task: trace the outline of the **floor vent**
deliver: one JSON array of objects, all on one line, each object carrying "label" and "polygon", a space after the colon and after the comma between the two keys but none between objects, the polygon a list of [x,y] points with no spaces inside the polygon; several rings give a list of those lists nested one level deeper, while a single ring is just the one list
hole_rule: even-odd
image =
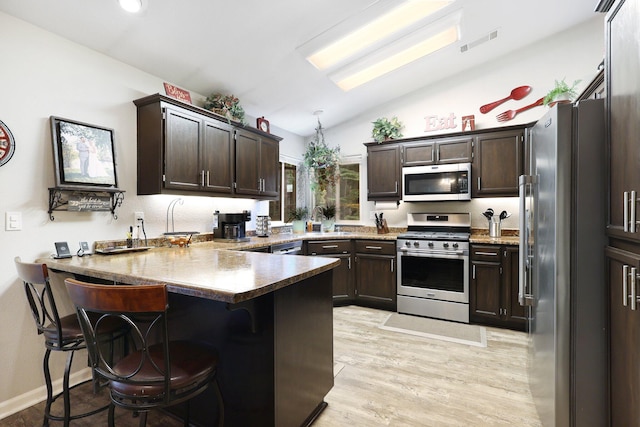
[{"label": "floor vent", "polygon": [[488,34],[472,42],[462,45],[460,48],[461,53],[468,51],[468,50],[488,41],[495,39],[498,35],[498,31],[494,30]]}]

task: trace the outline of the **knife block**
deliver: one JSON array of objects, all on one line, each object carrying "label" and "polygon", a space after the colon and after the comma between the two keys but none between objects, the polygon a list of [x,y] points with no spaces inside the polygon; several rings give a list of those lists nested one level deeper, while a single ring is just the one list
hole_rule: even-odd
[{"label": "knife block", "polygon": [[382,219],[382,222],[380,226],[377,226],[377,233],[380,234],[385,234],[389,233],[389,228],[388,228],[386,219]]}]

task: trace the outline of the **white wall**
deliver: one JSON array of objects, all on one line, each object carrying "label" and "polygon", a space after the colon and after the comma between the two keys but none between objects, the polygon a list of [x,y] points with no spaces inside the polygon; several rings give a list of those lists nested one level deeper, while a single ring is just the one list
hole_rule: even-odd
[{"label": "white wall", "polygon": [[[13,258],[18,255],[28,261],[49,255],[54,249],[53,241],[67,241],[73,249],[81,239],[89,241],[122,238],[132,221],[134,211],[145,211],[148,236],[156,236],[164,232],[166,208],[173,196],[136,196],[136,125],[134,99],[154,93],[163,92],[162,79],[145,73],[34,27],[0,12],[0,57],[4,58],[0,72],[0,119],[10,127],[16,140],[16,150],[12,160],[0,168],[0,213],[19,211],[23,217],[23,231],[0,231],[0,271],[4,272],[0,279],[0,418],[12,411],[25,395],[43,384],[41,364],[43,349],[42,339],[36,335],[33,322],[27,309],[22,287],[14,272]],[[497,124],[477,112],[478,106],[503,96],[516,86],[526,84],[533,85],[532,101],[543,95],[556,78],[590,80],[603,54],[602,18],[595,18],[593,22],[472,72],[453,76],[440,84],[378,108],[344,125],[326,131],[327,143],[341,145],[343,154],[366,154],[363,143],[370,141],[371,123],[376,117],[397,115],[406,124],[405,137],[424,135],[424,115],[475,114],[479,127],[491,127]],[[118,209],[119,220],[114,220],[109,213],[85,213],[55,212],[55,221],[50,221],[47,214],[48,188],[54,184],[52,149],[49,120],[53,115],[115,129],[119,187],[126,191],[123,206]],[[184,204],[175,207],[175,228],[185,230],[210,231],[213,210],[228,211],[250,209],[256,214],[268,213],[267,202],[213,198],[184,197]],[[484,218],[479,215],[487,207],[515,211],[517,207],[512,199],[475,200],[466,204],[404,205],[398,210],[384,212],[391,225],[404,226],[407,210],[459,210],[473,212],[473,226],[482,226]],[[301,137],[274,128],[272,133],[285,137],[280,145],[282,154],[299,158],[304,143]],[[541,108],[519,117],[520,122],[534,121],[542,112]],[[55,377],[60,376],[64,360],[55,354],[51,363],[60,368],[53,371]],[[367,220],[374,203],[363,202],[363,218],[368,225],[374,222]],[[507,222],[504,228],[517,228],[516,223]],[[71,306],[64,304],[64,309],[71,313]]]},{"label": "white wall", "polygon": [[[166,209],[173,196],[136,196],[136,111],[132,100],[154,93],[164,93],[163,80],[53,35],[0,12],[0,55],[3,59],[0,69],[0,118],[11,130],[17,143],[13,159],[0,168],[0,214],[4,222],[5,212],[22,212],[22,231],[6,231],[2,226],[0,232],[0,299],[0,419],[21,403],[20,396],[43,385],[42,360],[44,349],[42,337],[37,336],[33,320],[28,312],[23,288],[15,273],[13,258],[19,255],[25,262],[48,256],[54,251],[54,241],[67,241],[74,252],[80,240],[92,241],[123,238],[133,220],[133,211],[144,211],[146,219],[146,230],[149,237],[156,237],[165,231]],[[48,187],[54,186],[53,155],[49,119],[53,115],[114,129],[119,187],[126,192],[123,204],[117,211],[118,220],[103,212],[54,212],[55,220],[50,222],[48,215]],[[268,203],[250,200],[197,197],[184,197],[184,204],[175,206],[175,230],[210,232],[212,225],[212,212],[217,209],[223,212],[251,209],[254,216],[268,213]],[[280,145],[281,154],[300,158],[303,146],[303,138],[274,127],[271,132],[284,138]],[[60,377],[65,359],[54,353],[51,360],[54,378]],[[82,365],[83,358],[80,354],[76,359],[78,366]],[[203,95],[193,94],[194,101],[203,99]],[[62,304],[66,312],[72,312],[69,304]]]},{"label": "white wall", "polygon": [[[518,51],[514,54],[464,73],[454,74],[445,81],[384,105],[378,106],[356,119],[325,131],[325,138],[329,146],[340,145],[342,155],[361,155],[366,157],[366,149],[363,143],[374,141],[371,137],[372,122],[379,117],[397,116],[405,125],[403,137],[418,137],[446,133],[447,131],[425,133],[425,116],[445,117],[453,112],[457,118],[455,132],[461,131],[461,116],[475,114],[476,129],[489,128],[534,122],[547,111],[547,107],[537,107],[517,115],[515,119],[501,123],[494,118],[497,114],[508,109],[516,109],[534,102],[545,95],[553,86],[555,80],[566,78],[567,83],[580,79],[579,92],[596,76],[598,65],[604,58],[604,15],[594,15],[593,19],[584,24]],[[376,209],[373,202],[366,202],[366,161],[361,174],[361,219],[369,225],[375,225],[370,216],[371,211],[383,212],[390,226],[406,226],[406,212],[471,212],[472,227],[487,227],[487,221],[481,214],[488,206],[499,212],[505,210],[515,214],[503,223],[503,229],[518,229],[517,199],[509,198],[487,199],[475,199],[469,202],[401,203],[397,210]],[[521,101],[508,101],[484,116],[479,111],[480,106],[508,95],[512,88],[523,85],[532,85],[532,92]],[[477,48],[490,49],[491,41]]]}]

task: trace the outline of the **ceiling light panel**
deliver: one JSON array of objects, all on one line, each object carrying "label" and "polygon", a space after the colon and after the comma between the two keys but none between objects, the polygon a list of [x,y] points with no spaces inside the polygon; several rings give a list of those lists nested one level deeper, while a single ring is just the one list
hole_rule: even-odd
[{"label": "ceiling light panel", "polygon": [[328,70],[333,69],[366,55],[395,40],[436,19],[439,12],[455,1],[453,0],[380,0],[355,15],[351,16],[296,49],[311,63],[320,70]]},{"label": "ceiling light panel", "polygon": [[329,78],[343,90],[347,91],[426,56],[456,42],[461,38],[459,23],[463,12],[457,11],[392,43],[365,57],[329,74]]},{"label": "ceiling light panel", "polygon": [[321,70],[327,69],[336,64],[395,34],[404,29],[408,28],[453,2],[451,1],[410,0],[403,3],[386,13],[307,57],[308,61]]}]

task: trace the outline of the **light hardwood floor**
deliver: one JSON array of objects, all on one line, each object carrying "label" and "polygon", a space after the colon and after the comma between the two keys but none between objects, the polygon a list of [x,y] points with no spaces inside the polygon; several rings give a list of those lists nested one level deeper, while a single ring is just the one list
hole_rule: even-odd
[{"label": "light hardwood floor", "polygon": [[334,361],[344,366],[335,379],[335,385],[325,399],[329,405],[315,423],[313,427],[379,426],[541,426],[528,388],[526,374],[526,333],[487,327],[487,348],[481,348],[383,330],[377,327],[389,316],[388,312],[352,306],[334,308]]},{"label": "light hardwood floor", "polygon": [[[363,427],[386,426],[400,427],[493,426],[540,426],[526,381],[526,334],[507,330],[487,328],[487,348],[481,348],[383,330],[377,327],[388,317],[389,312],[353,306],[334,308],[334,361],[342,368],[336,377],[334,386],[325,399],[329,405],[316,421],[313,427]],[[0,421],[1,427],[30,427],[41,425],[43,404],[39,404]],[[84,410],[99,400],[104,403],[106,396],[97,399],[87,390],[83,393],[81,389],[74,393],[74,410]],[[149,416],[148,427],[166,427],[182,425],[175,420],[154,410]],[[106,426],[105,412],[71,423],[72,427]],[[123,410],[115,424],[120,427],[137,425],[137,420]],[[51,423],[52,427],[62,423]]]}]

